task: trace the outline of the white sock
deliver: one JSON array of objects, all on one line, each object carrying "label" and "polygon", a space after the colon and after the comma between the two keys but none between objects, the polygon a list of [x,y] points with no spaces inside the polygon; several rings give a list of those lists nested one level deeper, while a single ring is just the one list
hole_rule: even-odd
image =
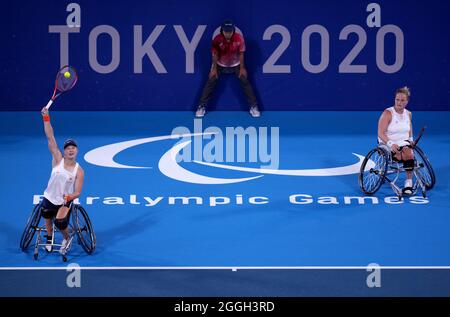
[{"label": "white sock", "polygon": [[404,185],[405,189],[407,187],[412,187],[412,179],[406,179],[405,182],[405,187]]}]

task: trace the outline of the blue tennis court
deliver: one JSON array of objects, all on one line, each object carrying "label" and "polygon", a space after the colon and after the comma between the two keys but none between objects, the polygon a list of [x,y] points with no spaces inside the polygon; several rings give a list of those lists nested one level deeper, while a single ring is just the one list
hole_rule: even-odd
[{"label": "blue tennis court", "polygon": [[[264,270],[309,267],[365,267],[372,263],[388,267],[447,267],[450,262],[448,226],[450,216],[447,204],[449,179],[448,164],[450,132],[445,124],[449,118],[446,112],[415,112],[415,129],[426,124],[430,126],[420,143],[431,161],[438,181],[425,199],[419,194],[399,201],[386,183],[373,197],[365,196],[360,190],[357,179],[361,159],[375,144],[375,128],[379,114],[374,112],[268,112],[257,120],[242,112],[213,112],[200,122],[189,112],[168,113],[110,112],[54,112],[52,119],[58,143],[69,137],[76,138],[80,146],[79,161],[87,174],[80,202],[89,213],[97,238],[97,249],[93,255],[87,255],[80,246],[75,244],[69,255],[69,263],[63,263],[60,256],[41,251],[37,261],[33,259],[32,250],[24,253],[19,250],[19,240],[34,203],[38,202],[48,180],[51,159],[43,132],[39,112],[1,112],[2,209],[0,259],[2,268],[66,268],[70,262],[91,269],[160,269],[161,274],[181,274],[176,269],[210,269],[255,268],[255,283]],[[192,162],[162,162],[168,151],[185,142],[199,142],[192,137],[154,138],[171,135],[175,127],[184,127],[192,133],[208,133],[213,126],[215,133],[237,126],[259,128],[278,128],[279,142],[270,141],[273,154],[278,146],[279,157],[260,156],[255,162],[227,162],[220,164],[251,168],[257,172],[234,170],[200,164],[195,159],[192,146]],[[142,139],[147,142],[127,147],[114,154],[106,150],[95,153],[106,146]],[[320,176],[321,171],[339,167],[345,170],[343,175]],[[272,164],[285,175],[266,174],[260,166]],[[318,175],[299,176],[292,172],[306,170]],[[213,138],[204,138],[202,146],[206,148]],[[107,166],[111,161],[121,168]],[[188,171],[188,178],[177,169]],[[245,147],[251,144],[250,136]]]}]

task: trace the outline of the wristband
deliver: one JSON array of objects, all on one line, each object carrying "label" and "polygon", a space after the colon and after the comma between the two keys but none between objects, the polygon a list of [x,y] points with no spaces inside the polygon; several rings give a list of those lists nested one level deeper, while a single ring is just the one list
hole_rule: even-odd
[{"label": "wristband", "polygon": [[50,122],[50,116],[48,115],[44,115],[43,117],[43,121],[46,122]]}]

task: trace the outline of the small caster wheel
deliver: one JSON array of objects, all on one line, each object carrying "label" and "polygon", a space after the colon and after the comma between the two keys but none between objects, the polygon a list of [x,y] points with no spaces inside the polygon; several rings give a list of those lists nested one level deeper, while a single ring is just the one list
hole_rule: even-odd
[{"label": "small caster wheel", "polygon": [[38,253],[37,253],[33,255],[35,261],[36,260],[38,259]]},{"label": "small caster wheel", "polygon": [[67,258],[64,254],[62,257],[63,262],[67,262]]}]

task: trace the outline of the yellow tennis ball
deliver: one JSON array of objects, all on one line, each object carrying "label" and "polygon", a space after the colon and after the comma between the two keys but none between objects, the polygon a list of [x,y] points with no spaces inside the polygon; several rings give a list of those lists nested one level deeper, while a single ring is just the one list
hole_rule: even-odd
[{"label": "yellow tennis ball", "polygon": [[69,72],[65,72],[64,75],[65,78],[70,78],[71,74]]}]

